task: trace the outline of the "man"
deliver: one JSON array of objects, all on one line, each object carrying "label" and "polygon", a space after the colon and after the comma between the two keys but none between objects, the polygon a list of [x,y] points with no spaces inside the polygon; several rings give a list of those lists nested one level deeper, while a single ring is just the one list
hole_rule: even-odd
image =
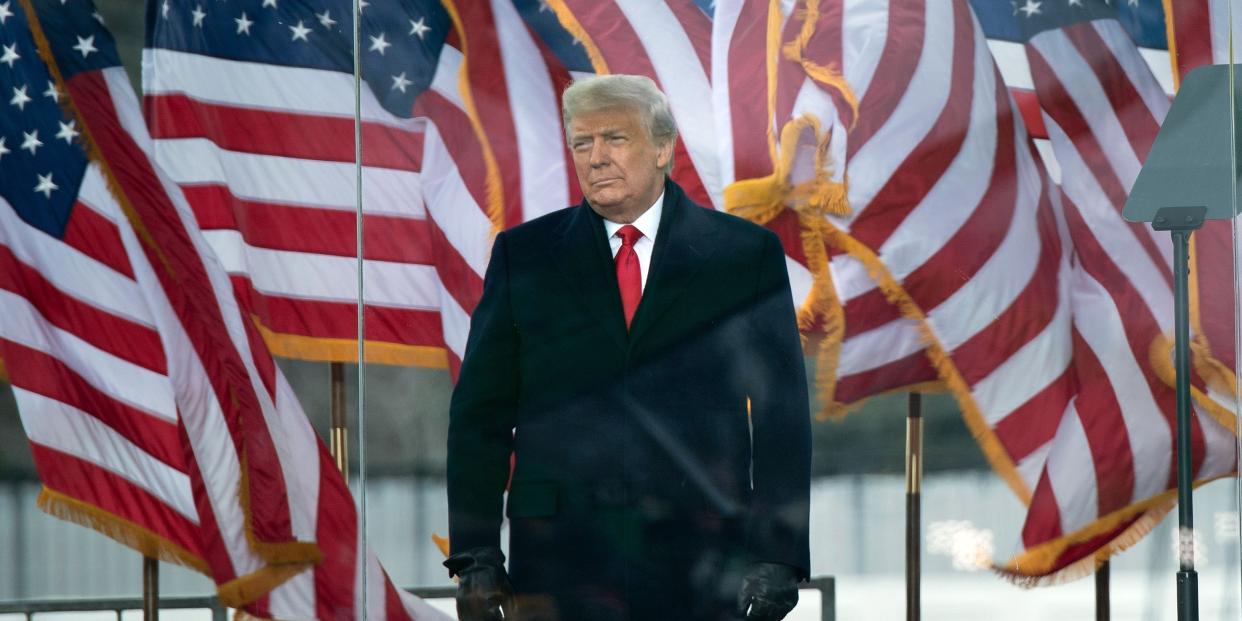
[{"label": "man", "polygon": [[[797,601],[797,583],[809,574],[809,406],[801,348],[781,245],[774,234],[747,221],[694,205],[668,176],[677,132],[665,97],[647,77],[612,75],[576,81],[563,94],[566,134],[585,201],[497,235],[452,403],[447,463],[452,556],[444,563],[459,580],[458,608],[461,619],[553,618],[561,620],[783,618]],[[508,573],[499,547],[503,497],[513,454],[514,464],[505,514],[510,518]]]}]

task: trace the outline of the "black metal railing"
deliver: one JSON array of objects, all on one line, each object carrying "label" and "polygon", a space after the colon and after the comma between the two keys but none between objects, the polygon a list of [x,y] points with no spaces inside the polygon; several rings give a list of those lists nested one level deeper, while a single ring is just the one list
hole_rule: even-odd
[{"label": "black metal railing", "polygon": [[[115,612],[117,621],[121,621],[123,611],[142,611],[143,599],[139,597],[127,598],[80,598],[0,601],[0,615],[22,614],[29,621],[38,613],[91,612]],[[215,596],[194,596],[190,597],[160,597],[159,609],[199,609],[210,610],[212,621],[228,621],[229,608],[224,607]],[[819,590],[821,597],[821,621],[835,621],[835,582],[832,576],[812,578],[802,590]],[[412,588],[406,590],[423,599],[453,599],[456,589],[451,586]]]}]

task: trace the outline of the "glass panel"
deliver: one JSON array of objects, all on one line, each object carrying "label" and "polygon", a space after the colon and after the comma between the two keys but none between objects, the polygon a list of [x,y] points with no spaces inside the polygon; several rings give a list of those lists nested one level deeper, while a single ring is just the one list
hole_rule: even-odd
[{"label": "glass panel", "polygon": [[[485,213],[488,180],[482,168],[464,160],[460,171],[455,158],[482,152],[471,120],[479,117],[471,105],[485,105],[462,88],[457,74],[463,67],[464,36],[452,21],[453,2],[373,2],[365,6],[360,35],[361,204],[363,333],[366,364],[356,371],[362,394],[351,392],[351,407],[361,406],[350,427],[354,491],[362,503],[366,542],[379,558],[393,586],[406,589],[452,586],[437,539],[448,538],[447,510],[443,483],[447,420],[453,368],[458,364],[469,320],[464,310],[477,295],[490,232]],[[430,603],[445,610],[453,610],[453,600],[442,593]]]}]

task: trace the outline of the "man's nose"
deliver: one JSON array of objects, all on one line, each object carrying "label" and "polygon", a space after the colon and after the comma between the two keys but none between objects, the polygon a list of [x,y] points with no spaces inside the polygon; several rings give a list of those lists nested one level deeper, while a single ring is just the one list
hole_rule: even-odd
[{"label": "man's nose", "polygon": [[593,143],[590,154],[590,163],[592,167],[599,167],[606,166],[610,161],[609,151],[606,142],[601,140]]}]

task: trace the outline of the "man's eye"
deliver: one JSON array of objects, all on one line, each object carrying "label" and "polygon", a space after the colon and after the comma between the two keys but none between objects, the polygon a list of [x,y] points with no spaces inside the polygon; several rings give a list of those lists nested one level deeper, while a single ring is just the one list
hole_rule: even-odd
[{"label": "man's eye", "polygon": [[576,151],[580,151],[590,147],[591,143],[588,141],[579,141],[572,144],[572,149]]},{"label": "man's eye", "polygon": [[609,142],[613,144],[621,144],[627,141],[627,138],[624,136],[613,136],[609,138]]}]

